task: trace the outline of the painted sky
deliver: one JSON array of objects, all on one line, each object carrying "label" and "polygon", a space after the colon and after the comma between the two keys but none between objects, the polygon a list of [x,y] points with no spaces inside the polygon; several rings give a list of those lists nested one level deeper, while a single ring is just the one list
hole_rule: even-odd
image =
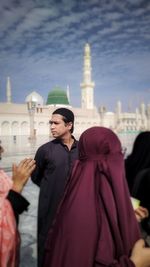
[{"label": "painted sky", "polygon": [[70,99],[72,106],[80,106],[81,91],[80,86],[83,76],[82,72],[83,68],[83,53],[85,44],[88,42],[91,46],[92,64],[92,78],[95,83],[95,89],[94,93],[96,106],[105,105],[108,110],[113,110],[117,100],[121,100],[125,110],[134,108],[142,101],[150,103],[150,0],[42,0],[1,0],[0,5],[0,102],[5,101],[6,97],[5,89],[7,76],[10,76],[12,86],[13,102],[24,102],[25,98],[31,91],[35,91],[41,94],[46,102],[48,93],[56,86],[66,90],[68,84],[70,88]]}]

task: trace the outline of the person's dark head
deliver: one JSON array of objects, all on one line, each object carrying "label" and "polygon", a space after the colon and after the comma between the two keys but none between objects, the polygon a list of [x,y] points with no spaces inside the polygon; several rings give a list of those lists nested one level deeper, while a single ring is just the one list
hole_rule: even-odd
[{"label": "person's dark head", "polygon": [[132,160],[131,164],[135,165],[135,167],[139,170],[150,167],[150,131],[147,131],[139,133],[135,140],[133,144],[133,148],[131,154],[129,156],[131,162]]},{"label": "person's dark head", "polygon": [[58,108],[52,113],[52,117],[50,121],[51,129],[51,131],[54,137],[58,138],[67,133],[68,132],[73,133],[74,127],[74,116],[73,112],[69,109],[65,108]]},{"label": "person's dark head", "polygon": [[142,170],[148,168],[150,168],[150,131],[147,131],[139,133],[135,140],[133,144],[132,152],[131,153],[127,158],[125,164],[126,162],[126,176],[129,186],[129,188],[132,188],[132,184],[137,174],[138,173]]},{"label": "person's dark head", "polygon": [[141,157],[145,160],[149,155],[150,158],[150,131],[147,131],[139,133],[134,142],[132,151],[131,155],[132,154],[136,157]]}]

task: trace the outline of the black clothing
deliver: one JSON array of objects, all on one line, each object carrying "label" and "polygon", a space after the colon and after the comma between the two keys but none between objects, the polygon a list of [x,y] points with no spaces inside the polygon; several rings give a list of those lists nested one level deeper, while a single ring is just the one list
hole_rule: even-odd
[{"label": "black clothing", "polygon": [[129,154],[125,161],[126,176],[130,192],[131,194],[134,183],[134,181],[139,172],[147,168],[150,168],[150,131],[147,131],[139,133],[134,142],[132,151],[130,155]]},{"label": "black clothing", "polygon": [[[140,200],[140,205],[148,209],[149,213],[150,214],[150,168],[148,168],[139,172],[134,181],[134,185],[131,194],[132,196]],[[149,214],[149,217],[145,219],[141,222],[142,227],[150,236],[150,216]]]},{"label": "black clothing", "polygon": [[149,202],[150,196],[150,167],[139,172],[135,179],[134,185],[132,191],[132,196],[140,200],[140,205],[147,208],[149,211],[150,214],[150,200]]},{"label": "black clothing", "polygon": [[70,151],[66,145],[62,144],[59,139],[55,139],[41,146],[38,150],[35,156],[36,167],[31,176],[32,181],[37,184],[40,188],[39,202],[38,213],[38,266],[42,267],[42,260],[44,251],[44,247],[48,231],[51,225],[55,215],[58,205],[63,194],[67,179],[74,161],[78,158],[78,149],[77,147],[78,143],[75,139]]},{"label": "black clothing", "polygon": [[29,206],[29,202],[20,194],[12,190],[10,190],[7,196],[7,198],[10,202],[12,206],[15,216],[17,222],[17,224],[19,220],[19,216],[23,211],[27,210],[28,206]]},{"label": "black clothing", "polygon": [[[126,177],[131,196],[132,196],[140,200],[140,205],[148,209],[148,210],[150,214],[150,199],[149,195],[150,189],[150,131],[147,131],[139,133],[134,142],[132,151],[130,155],[126,158],[125,163]],[[150,215],[149,217],[143,220],[142,221],[142,226],[144,230],[148,233],[148,232],[145,227],[148,223],[150,220]],[[149,233],[150,235],[150,230]]]}]

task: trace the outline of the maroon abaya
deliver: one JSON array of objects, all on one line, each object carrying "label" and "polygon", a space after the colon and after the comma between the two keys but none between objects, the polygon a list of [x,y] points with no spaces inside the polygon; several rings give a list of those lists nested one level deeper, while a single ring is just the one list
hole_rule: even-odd
[{"label": "maroon abaya", "polygon": [[67,185],[65,193],[57,213],[53,226],[49,231],[45,253],[45,259],[43,267],[87,267],[110,266],[122,266],[120,267],[135,266],[129,258],[131,250],[134,244],[140,237],[140,232],[131,203],[125,177],[123,156],[121,152],[121,145],[119,140],[115,134],[110,130],[103,127],[92,127],[84,132],[81,136],[79,142],[79,160],[76,162],[70,178]]}]

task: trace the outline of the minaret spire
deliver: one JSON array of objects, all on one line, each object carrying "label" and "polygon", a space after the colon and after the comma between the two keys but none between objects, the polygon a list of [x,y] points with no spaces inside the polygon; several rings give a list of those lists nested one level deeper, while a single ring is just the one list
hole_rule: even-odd
[{"label": "minaret spire", "polygon": [[84,49],[84,57],[83,74],[83,82],[80,84],[81,88],[81,98],[82,102],[81,104],[82,108],[91,109],[95,108],[94,107],[94,95],[93,90],[95,85],[91,78],[91,69],[92,71],[91,64],[91,57],[90,46],[87,42]]},{"label": "minaret spire", "polygon": [[67,96],[69,103],[70,101],[70,89],[68,84],[67,86]]},{"label": "minaret spire", "polygon": [[12,99],[11,98],[11,86],[10,77],[7,77],[6,91],[7,103],[11,103]]}]

